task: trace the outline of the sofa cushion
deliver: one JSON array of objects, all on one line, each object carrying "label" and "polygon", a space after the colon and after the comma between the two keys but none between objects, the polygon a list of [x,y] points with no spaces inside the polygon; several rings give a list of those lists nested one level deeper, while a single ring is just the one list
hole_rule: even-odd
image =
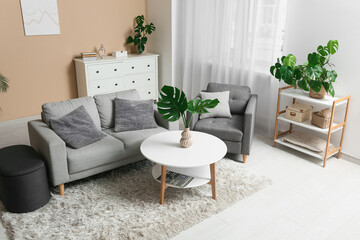
[{"label": "sofa cushion", "polygon": [[59,137],[69,146],[76,149],[81,148],[85,146],[100,140],[106,136],[101,130],[97,129],[93,121],[90,116],[85,109],[84,106],[80,106],[71,112],[67,114],[59,119],[50,119],[50,126]]},{"label": "sofa cushion", "polygon": [[84,107],[92,119],[96,127],[101,130],[100,120],[97,108],[94,99],[91,97],[82,97],[80,98],[63,101],[57,102],[46,103],[42,105],[42,119],[49,127],[50,125],[50,119],[58,119],[71,112],[77,108],[81,106],[85,106]]},{"label": "sofa cushion", "polygon": [[200,120],[195,124],[194,129],[196,131],[204,132],[215,136],[223,140],[238,142],[242,142],[243,132],[243,116],[239,115],[233,115],[232,118],[209,118]]},{"label": "sofa cushion", "polygon": [[229,101],[229,91],[224,91],[226,92],[201,92],[200,95],[202,99],[202,100],[211,99],[211,100],[218,99],[219,101],[218,105],[214,108],[210,109],[206,109],[210,112],[208,113],[204,113],[200,115],[200,119],[219,117],[231,118],[232,116],[230,112]]},{"label": "sofa cushion", "polygon": [[146,100],[139,100],[117,99],[116,97],[115,102],[115,129],[114,127],[115,132],[119,132],[139,130],[143,129],[156,128],[158,127],[155,120],[154,114],[153,101],[152,99]]},{"label": "sofa cushion", "polygon": [[238,114],[243,115],[245,111],[248,101],[251,95],[251,91],[249,87],[245,86],[234,85],[226,84],[222,84],[218,83],[210,82],[207,87],[207,92],[215,92],[230,91],[229,103],[231,112],[234,115]]},{"label": "sofa cushion", "polygon": [[98,95],[94,96],[95,101],[98,112],[100,117],[101,123],[102,128],[106,129],[109,128],[114,128],[115,110],[115,108],[114,99],[117,98],[133,100],[140,100],[140,96],[137,90],[133,89],[131,90],[121,91],[119,92],[106,94]]},{"label": "sofa cushion", "polygon": [[98,167],[104,165],[112,163],[118,161],[122,158],[122,154],[124,154],[124,145],[121,141],[111,136],[107,135],[103,139],[79,149],[67,148],[68,167],[69,173],[75,173]]},{"label": "sofa cushion", "polygon": [[137,151],[140,151],[140,146],[143,141],[147,138],[155,134],[167,131],[169,131],[161,127],[156,127],[158,128],[145,129],[132,131],[122,132],[115,132],[114,129],[109,129],[103,130],[107,133],[116,138],[120,140],[124,143],[125,147],[126,150],[130,148],[134,148],[139,150]]}]

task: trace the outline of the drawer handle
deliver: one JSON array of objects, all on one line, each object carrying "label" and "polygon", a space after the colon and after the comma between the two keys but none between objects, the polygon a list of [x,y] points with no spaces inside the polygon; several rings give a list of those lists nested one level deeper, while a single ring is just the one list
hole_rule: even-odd
[{"label": "drawer handle", "polygon": [[100,86],[97,86],[97,88],[100,88]]},{"label": "drawer handle", "polygon": [[151,94],[151,92],[148,92],[148,94]]},{"label": "drawer handle", "polygon": [[132,83],[135,83],[135,81],[132,81]]},{"label": "drawer handle", "polygon": [[114,71],[117,71],[117,69],[114,69]]},{"label": "drawer handle", "polygon": [[118,86],[117,82],[115,85],[116,86]]},{"label": "drawer handle", "polygon": [[291,117],[292,116],[296,116],[296,113],[294,112],[290,112]]},{"label": "drawer handle", "polygon": [[148,78],[148,81],[150,81],[150,78]]},{"label": "drawer handle", "polygon": [[134,66],[132,66],[132,69],[134,69]]},{"label": "drawer handle", "polygon": [[96,73],[99,73],[99,71],[96,71]]},{"label": "drawer handle", "polygon": [[147,65],[147,67],[150,67],[150,65]]}]

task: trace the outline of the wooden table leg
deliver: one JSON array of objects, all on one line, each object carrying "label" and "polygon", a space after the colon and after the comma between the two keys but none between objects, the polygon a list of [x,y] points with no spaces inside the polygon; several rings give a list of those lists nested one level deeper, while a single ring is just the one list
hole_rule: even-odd
[{"label": "wooden table leg", "polygon": [[215,163],[211,163],[213,164],[210,164],[210,171],[211,177],[212,193],[212,197],[215,201],[217,197],[216,196],[216,174]]},{"label": "wooden table leg", "polygon": [[161,168],[161,185],[160,200],[160,204],[163,205],[164,203],[164,197],[166,186],[166,166],[162,165]]}]

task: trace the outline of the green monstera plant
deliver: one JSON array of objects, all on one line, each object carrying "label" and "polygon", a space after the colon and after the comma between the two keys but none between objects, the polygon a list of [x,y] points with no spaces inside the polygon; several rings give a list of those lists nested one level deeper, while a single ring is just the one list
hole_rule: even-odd
[{"label": "green monstera plant", "polygon": [[306,91],[310,91],[310,88],[316,92],[320,92],[322,85],[328,94],[329,92],[334,98],[335,92],[333,85],[338,75],[336,71],[333,69],[334,65],[330,61],[331,56],[338,52],[339,44],[337,40],[330,40],[326,46],[318,45],[317,52],[309,53],[307,59],[309,61],[301,65],[296,65],[296,57],[291,54],[281,57],[281,62],[278,57],[276,64],[270,67],[270,73],[280,81],[282,80],[289,85],[298,87]]},{"label": "green monstera plant", "polygon": [[145,49],[145,43],[146,45],[148,39],[146,35],[151,34],[156,29],[153,23],[148,24],[143,15],[140,15],[135,18],[136,25],[134,29],[135,35],[133,36],[129,36],[126,43],[129,44],[133,43],[137,48],[139,54],[141,54]]},{"label": "green monstera plant", "polygon": [[200,114],[205,113],[209,113],[208,109],[215,108],[219,102],[218,98],[213,100],[208,99],[204,100],[201,99],[191,100],[188,102],[184,92],[175,87],[164,85],[160,92],[160,97],[157,103],[159,113],[161,114],[163,118],[171,122],[176,121],[181,117],[183,121],[185,128],[189,128],[191,122],[192,120],[192,116],[187,122],[186,113],[187,111],[193,114],[196,113]]}]

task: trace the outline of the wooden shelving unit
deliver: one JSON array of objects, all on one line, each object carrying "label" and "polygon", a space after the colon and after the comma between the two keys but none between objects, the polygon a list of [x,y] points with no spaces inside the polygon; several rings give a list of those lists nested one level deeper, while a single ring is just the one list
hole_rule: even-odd
[{"label": "wooden shelving unit", "polygon": [[[277,143],[299,151],[312,156],[323,160],[323,167],[327,166],[326,165],[326,160],[333,155],[337,154],[337,158],[340,158],[345,130],[350,100],[350,96],[339,98],[326,95],[324,99],[319,99],[311,98],[305,93],[301,89],[297,89],[293,86],[286,86],[288,87],[279,88],[278,94],[278,98],[276,116],[275,131],[274,135],[273,146],[275,147]],[[296,99],[304,101],[311,104],[317,105],[321,105],[331,107],[331,113],[330,124],[329,128],[325,129],[320,128],[316,126],[312,125],[310,120],[301,123],[290,120],[285,118],[284,114],[287,110],[280,110],[281,95],[282,96],[288,97],[293,99],[293,103],[295,103]],[[327,135],[327,142],[325,151],[325,154],[320,154],[292,144],[287,142],[282,141],[283,136],[292,133],[293,125],[299,126],[307,129]],[[343,104],[346,104],[346,108],[343,122],[339,123],[334,123],[333,120],[334,120],[335,108]],[[331,134],[335,132],[342,130],[341,136],[340,145],[331,151],[329,151],[329,145],[331,138]],[[286,131],[278,133],[278,124],[279,120],[285,122],[289,123],[289,129]]]}]

